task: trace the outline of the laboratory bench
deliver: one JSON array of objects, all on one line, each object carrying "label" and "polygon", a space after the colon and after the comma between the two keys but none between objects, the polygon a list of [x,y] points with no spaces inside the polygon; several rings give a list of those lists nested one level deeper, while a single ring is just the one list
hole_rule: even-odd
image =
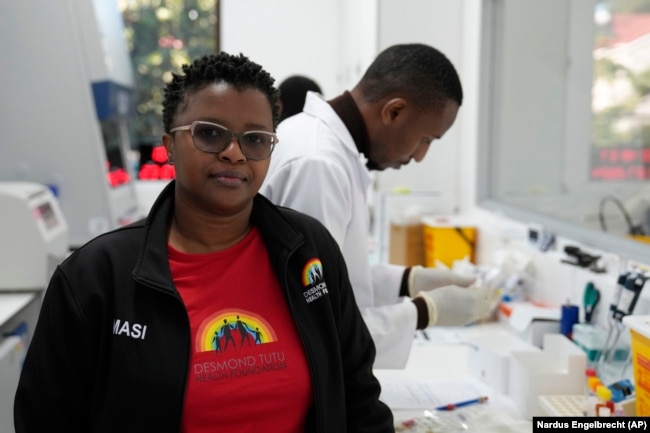
[{"label": "laboratory bench", "polygon": [[13,401],[19,378],[30,337],[33,332],[37,319],[41,303],[41,292],[4,292],[0,291],[0,432],[13,432]]},{"label": "laboratory bench", "polygon": [[[415,333],[415,339],[409,359],[404,369],[375,369],[375,374],[382,387],[381,399],[392,409],[397,427],[440,414],[447,417],[439,422],[446,422],[453,416],[481,422],[479,432],[528,432],[532,431],[532,416],[545,415],[536,404],[539,396],[529,396],[532,400],[520,401],[521,394],[531,390],[532,378],[527,390],[508,389],[508,373],[515,367],[512,353],[528,353],[543,360],[544,350],[529,343],[505,324],[497,321],[472,326],[441,328],[432,327]],[[567,351],[571,353],[563,360],[571,364],[569,370],[578,375],[577,381],[583,390],[584,369],[579,361],[579,347],[574,353],[569,346],[554,349],[551,342],[549,350]],[[476,399],[483,396],[488,397],[486,403],[469,405],[444,413],[434,409],[440,406]],[[565,339],[561,343],[576,346],[560,334],[556,334],[557,339]],[[564,383],[565,389],[560,385],[559,391],[565,393],[569,390]],[[562,362],[564,354],[553,353]],[[520,367],[520,375],[530,373]],[[564,377],[558,377],[561,382],[568,382]],[[404,426],[402,431],[412,431]]]}]

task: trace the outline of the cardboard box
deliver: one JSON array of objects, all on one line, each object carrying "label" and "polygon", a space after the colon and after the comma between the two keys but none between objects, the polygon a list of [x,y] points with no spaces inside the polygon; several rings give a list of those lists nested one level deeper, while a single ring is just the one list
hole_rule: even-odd
[{"label": "cardboard box", "polygon": [[390,227],[389,250],[389,263],[408,266],[423,265],[424,260],[423,224],[418,223],[414,224],[407,224],[403,225],[391,223]]}]

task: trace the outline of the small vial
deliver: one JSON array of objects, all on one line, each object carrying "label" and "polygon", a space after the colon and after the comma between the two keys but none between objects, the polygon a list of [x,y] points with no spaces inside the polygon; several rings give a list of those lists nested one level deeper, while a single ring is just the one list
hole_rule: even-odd
[{"label": "small vial", "polygon": [[611,390],[607,387],[601,384],[596,388],[596,394],[600,402],[595,405],[596,416],[611,416],[614,411],[614,404],[611,400],[612,395]]},{"label": "small vial", "polygon": [[583,416],[595,416],[595,406],[598,402],[597,398],[593,389],[592,391],[590,380],[593,382],[597,381],[600,382],[596,376],[596,370],[592,368],[587,368],[585,371],[586,380],[585,381],[585,389],[583,395]]},{"label": "small vial", "polygon": [[609,407],[605,406],[602,406],[597,409],[597,412],[596,416],[603,417],[607,417],[611,416],[611,410]]}]

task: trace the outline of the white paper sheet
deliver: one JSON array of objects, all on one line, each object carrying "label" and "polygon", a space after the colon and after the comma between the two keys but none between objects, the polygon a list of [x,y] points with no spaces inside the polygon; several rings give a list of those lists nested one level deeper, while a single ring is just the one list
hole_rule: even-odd
[{"label": "white paper sheet", "polygon": [[439,406],[475,399],[482,396],[488,396],[488,400],[493,397],[494,391],[480,382],[471,379],[453,380],[400,380],[394,379],[382,381],[382,390],[380,399],[392,409],[425,409],[432,410]]},{"label": "white paper sheet", "polygon": [[461,344],[462,342],[459,332],[459,329],[454,327],[436,329],[432,327],[416,331],[414,344],[419,345],[429,345],[452,344]]}]

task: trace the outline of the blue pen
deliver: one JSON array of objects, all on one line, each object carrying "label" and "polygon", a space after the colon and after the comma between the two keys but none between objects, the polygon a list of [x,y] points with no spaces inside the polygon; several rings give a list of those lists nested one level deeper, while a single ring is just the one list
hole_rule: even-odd
[{"label": "blue pen", "polygon": [[441,411],[450,411],[460,407],[476,404],[480,404],[486,402],[489,398],[486,396],[481,396],[481,397],[474,399],[460,402],[456,403],[452,403],[445,405],[437,407],[436,410]]}]

